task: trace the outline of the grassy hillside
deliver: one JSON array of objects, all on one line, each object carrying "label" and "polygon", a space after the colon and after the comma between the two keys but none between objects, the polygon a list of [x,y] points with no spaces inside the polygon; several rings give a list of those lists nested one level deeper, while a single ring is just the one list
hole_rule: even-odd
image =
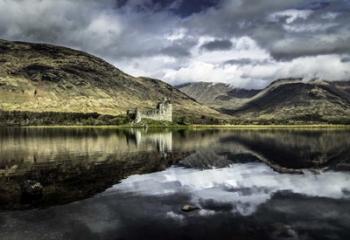
[{"label": "grassy hillside", "polygon": [[290,122],[319,122],[342,123],[350,123],[350,82],[330,82],[318,80],[307,82],[295,79],[289,80],[280,80],[274,82],[250,99],[247,103],[233,111],[230,111],[231,114],[239,118],[265,120],[272,120]]},{"label": "grassy hillside", "polygon": [[275,81],[265,88],[259,91],[253,90],[235,89],[225,84],[201,83],[191,83],[177,87],[182,91],[202,103],[217,109],[219,111],[229,114],[233,117],[232,123],[244,123],[248,124],[253,123],[263,124],[312,123],[329,123],[350,124],[350,81],[338,82],[333,82],[318,80],[306,82],[299,79],[284,79]]},{"label": "grassy hillside", "polygon": [[0,110],[4,111],[31,112],[39,113],[46,112],[56,112],[95,113],[110,115],[116,115],[125,114],[127,109],[138,107],[142,109],[153,108],[161,100],[166,97],[174,103],[175,117],[179,118],[190,115],[195,118],[220,118],[225,117],[216,111],[200,104],[170,85],[158,80],[146,78],[136,78],[121,71],[103,60],[86,53],[67,48],[44,44],[38,44],[18,42],[12,42],[0,40]]}]

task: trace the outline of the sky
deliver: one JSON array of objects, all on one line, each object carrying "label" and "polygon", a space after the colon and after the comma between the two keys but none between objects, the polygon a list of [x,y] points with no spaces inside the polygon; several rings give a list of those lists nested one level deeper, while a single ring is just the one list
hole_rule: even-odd
[{"label": "sky", "polygon": [[350,80],[350,0],[283,0],[279,1],[273,0],[0,0],[0,38],[10,40],[51,43],[89,52],[106,60],[125,72],[135,76],[145,76],[160,79],[174,85],[190,82],[223,82],[239,88],[262,88],[278,78],[301,77],[307,80],[316,78],[327,80]]}]

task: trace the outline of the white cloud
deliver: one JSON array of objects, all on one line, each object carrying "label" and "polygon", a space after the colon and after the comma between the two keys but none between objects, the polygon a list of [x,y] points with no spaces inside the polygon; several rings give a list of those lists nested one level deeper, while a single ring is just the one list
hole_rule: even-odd
[{"label": "white cloud", "polygon": [[196,60],[201,62],[208,63],[220,64],[226,61],[237,59],[245,59],[260,60],[269,59],[270,57],[269,53],[265,50],[259,47],[257,43],[251,38],[247,36],[245,36],[238,38],[232,38],[230,39],[233,44],[233,48],[229,50],[225,51],[201,51],[200,46],[207,42],[214,40],[213,38],[207,37],[201,37],[197,46],[194,47],[191,52],[192,54],[192,59]]},{"label": "white cloud", "polygon": [[287,10],[281,11],[273,13],[268,16],[268,20],[273,22],[277,22],[281,19],[285,19],[286,24],[290,24],[294,22],[299,19],[305,20],[314,12],[311,10],[301,10],[293,9],[289,9]]},{"label": "white cloud", "polygon": [[101,15],[93,19],[88,26],[84,30],[80,32],[78,39],[89,39],[89,41],[97,43],[90,48],[90,49],[95,52],[109,48],[112,42],[119,37],[120,37],[123,31],[123,28],[117,15]]},{"label": "white cloud", "polygon": [[338,23],[311,23],[307,24],[296,24],[292,25],[284,24],[283,27],[286,31],[291,32],[299,33],[304,32],[314,32],[325,31],[337,26],[338,26]]},{"label": "white cloud", "polygon": [[180,29],[175,29],[173,32],[166,34],[165,39],[166,39],[173,42],[179,40],[183,39],[185,36],[187,32],[187,29],[183,28],[178,28]]},{"label": "white cloud", "polygon": [[[263,204],[271,198],[273,194],[279,191],[288,191],[313,197],[322,197],[334,199],[348,198],[349,197],[346,193],[349,189],[350,179],[347,173],[339,172],[324,172],[320,174],[316,174],[306,171],[303,175],[287,174],[281,174],[277,173],[262,163],[252,163],[248,164],[236,164],[226,168],[205,170],[189,169],[173,167],[164,171],[150,174],[131,176],[107,191],[127,192],[144,196],[159,196],[180,193],[188,193],[191,197],[193,203],[200,206],[203,202],[210,201],[214,201],[220,203],[228,203],[233,205],[232,212],[244,215],[250,215],[255,212],[259,205]],[[171,212],[166,215],[173,218],[183,220],[182,215]],[[199,213],[204,216],[213,214],[212,210],[208,212],[204,211]]]},{"label": "white cloud", "polygon": [[327,80],[349,80],[350,72],[350,63],[346,63],[341,61],[342,57],[338,55],[322,55],[318,56],[306,57],[297,58],[291,61],[287,62],[281,62],[276,65],[278,65],[277,69],[276,76],[284,77],[293,76],[299,77],[303,77],[307,79],[316,78]]},{"label": "white cloud", "polygon": [[222,82],[230,84],[235,87],[246,88],[263,88],[273,81],[280,78],[299,77],[307,79],[317,78],[327,80],[349,80],[350,72],[350,62],[346,62],[342,61],[342,56],[336,55],[323,55],[319,56],[303,57],[294,59],[290,61],[282,61],[282,62],[271,60],[269,62],[258,64],[253,63],[249,64],[239,65],[235,64],[231,65],[217,65],[212,63],[198,62],[192,61],[188,66],[175,70],[170,70],[164,75],[164,79],[177,84],[185,82],[196,82],[200,81],[211,82]]},{"label": "white cloud", "polygon": [[328,12],[324,14],[322,14],[321,18],[327,20],[332,20],[336,19],[339,15],[340,17],[340,13],[338,12]]},{"label": "white cloud", "polygon": [[120,60],[112,63],[117,67],[129,74],[131,74],[134,76],[146,76],[155,78],[159,79],[163,79],[164,75],[164,72],[170,69],[175,69],[178,65],[178,61],[176,58],[167,56],[146,56],[137,58],[130,59],[128,58]]},{"label": "white cloud", "polygon": [[226,82],[232,80],[231,73],[234,73],[228,68],[224,68],[218,65],[213,64],[199,61],[192,60],[188,65],[177,70],[171,69],[167,70],[164,75],[164,79],[165,79],[175,84],[179,84],[185,82],[196,82],[200,81],[211,82]]},{"label": "white cloud", "polygon": [[[151,70],[157,73],[153,76],[167,81],[175,85],[187,82],[197,82],[201,81],[208,82],[223,82],[239,88],[263,88],[273,81],[280,78],[297,77],[301,77],[306,79],[319,78],[327,80],[349,80],[349,75],[350,63],[342,61],[342,56],[337,54],[302,57],[286,61],[277,61],[272,58],[267,51],[259,47],[255,41],[249,37],[235,38],[231,39],[234,47],[230,50],[226,51],[202,51],[199,46],[206,42],[214,40],[209,37],[201,37],[197,46],[191,50],[192,56],[190,60],[179,63],[177,59],[173,58],[167,62],[163,59],[150,65],[160,67],[162,71]],[[236,63],[230,64],[223,64],[224,62],[236,60]],[[152,60],[144,60],[143,63],[152,63]],[[240,64],[240,60],[249,61]],[[140,67],[143,69],[148,67]],[[177,68],[175,66],[182,66]]]},{"label": "white cloud", "polygon": [[166,213],[166,217],[171,218],[177,221],[183,221],[185,217],[183,215],[176,213],[172,211],[170,211]]},{"label": "white cloud", "polygon": [[246,36],[239,38],[234,38],[230,39],[233,44],[233,48],[226,51],[203,51],[200,47],[205,43],[214,40],[212,37],[201,37],[198,43],[191,51],[191,59],[185,62],[179,63],[178,62],[179,68],[164,68],[163,75],[161,76],[157,76],[165,80],[174,84],[178,84],[186,82],[196,82],[200,81],[211,82],[223,82],[231,84],[236,87],[261,87],[261,82],[256,80],[256,84],[252,86],[252,81],[242,77],[244,73],[242,67],[238,65],[234,65],[224,64],[224,62],[234,60],[238,61],[242,59],[246,60],[257,61],[272,60],[269,54],[266,50],[260,48],[254,40]]}]

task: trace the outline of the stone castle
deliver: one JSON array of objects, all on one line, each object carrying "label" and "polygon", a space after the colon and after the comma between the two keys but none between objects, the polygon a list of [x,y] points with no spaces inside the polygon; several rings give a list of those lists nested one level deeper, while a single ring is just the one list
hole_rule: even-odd
[{"label": "stone castle", "polygon": [[132,119],[133,123],[138,123],[142,121],[142,119],[150,119],[160,121],[167,121],[172,122],[172,112],[173,110],[172,105],[170,101],[166,99],[165,98],[162,102],[158,103],[157,107],[154,109],[148,111],[142,112],[137,108],[132,110],[128,110],[127,112],[127,116],[131,119]]}]

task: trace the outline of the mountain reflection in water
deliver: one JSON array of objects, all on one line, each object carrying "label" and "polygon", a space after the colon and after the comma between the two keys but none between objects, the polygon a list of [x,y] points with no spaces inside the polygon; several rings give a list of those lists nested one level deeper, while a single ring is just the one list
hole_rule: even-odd
[{"label": "mountain reflection in water", "polygon": [[[38,128],[19,129],[13,128],[2,128],[0,134],[0,230],[4,239],[164,239],[198,239],[349,239],[350,215],[350,138],[350,132],[345,130],[242,130],[160,131],[77,128],[52,129]],[[41,195],[34,198],[23,195],[23,183],[29,180],[40,183],[43,187]],[[198,206],[199,210],[188,213],[181,211],[181,207],[188,203]]]}]

